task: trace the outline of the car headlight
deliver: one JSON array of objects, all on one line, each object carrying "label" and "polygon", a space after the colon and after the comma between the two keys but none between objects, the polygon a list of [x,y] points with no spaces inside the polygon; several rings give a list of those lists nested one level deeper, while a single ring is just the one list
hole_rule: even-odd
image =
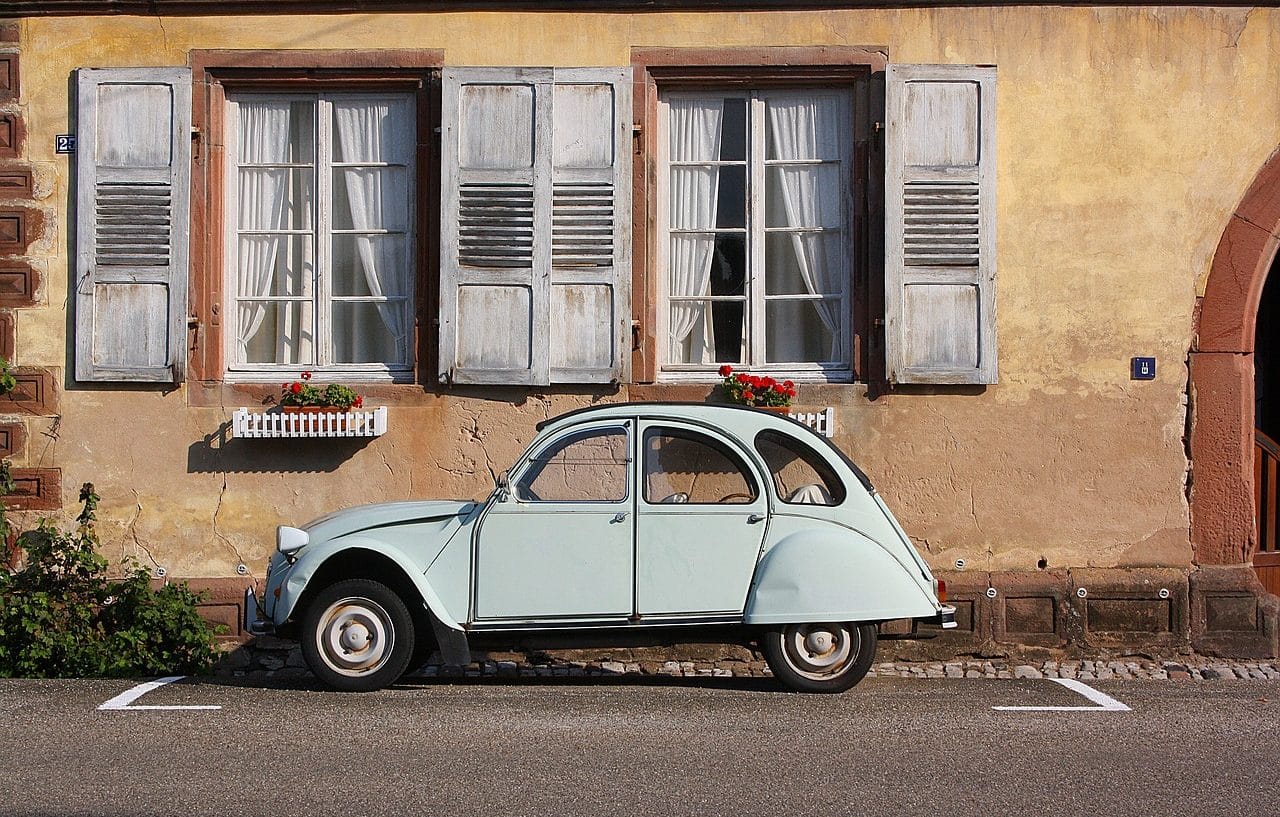
[{"label": "car headlight", "polygon": [[284,554],[290,554],[307,545],[309,541],[309,536],[307,532],[297,528],[286,526],[278,526],[277,531],[277,550]]}]

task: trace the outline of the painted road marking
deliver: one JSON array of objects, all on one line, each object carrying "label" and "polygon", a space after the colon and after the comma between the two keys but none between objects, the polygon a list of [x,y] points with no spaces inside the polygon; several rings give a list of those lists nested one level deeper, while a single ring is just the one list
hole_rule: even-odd
[{"label": "painted road marking", "polygon": [[132,703],[142,696],[163,686],[181,680],[187,676],[171,676],[140,684],[114,697],[96,708],[101,711],[152,710],[219,710],[223,707],[217,705],[136,705]]},{"label": "painted road marking", "polygon": [[1050,678],[1049,680],[1078,693],[1096,704],[1095,706],[993,706],[993,710],[1004,711],[1131,711],[1129,707],[1115,699],[1075,679],[1063,678]]}]

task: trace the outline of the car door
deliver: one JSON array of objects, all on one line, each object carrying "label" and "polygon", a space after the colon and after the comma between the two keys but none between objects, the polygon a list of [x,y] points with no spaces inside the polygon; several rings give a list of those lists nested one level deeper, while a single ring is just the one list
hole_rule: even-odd
[{"label": "car door", "polygon": [[768,515],[768,497],[761,479],[746,455],[723,435],[693,425],[655,420],[641,422],[636,521],[636,609],[641,618],[741,615],[763,539]]},{"label": "car door", "polygon": [[633,494],[631,482],[634,421],[614,420],[575,427],[543,443],[511,473],[507,495],[490,506],[479,523],[475,544],[474,618],[479,621],[590,618],[596,619],[625,618],[632,612],[633,580]]}]

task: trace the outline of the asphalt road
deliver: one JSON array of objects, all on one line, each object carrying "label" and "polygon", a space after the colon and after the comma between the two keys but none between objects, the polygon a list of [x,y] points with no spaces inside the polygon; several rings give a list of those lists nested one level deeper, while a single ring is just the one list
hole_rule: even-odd
[{"label": "asphalt road", "polygon": [[1130,707],[1131,711],[995,711],[994,706],[1095,706],[1079,694],[1047,680],[930,680],[875,678],[840,696],[808,696],[781,692],[767,679],[627,679],[623,681],[416,683],[361,696],[296,687],[250,687],[189,680],[161,687],[134,700],[132,706],[221,706],[210,710],[100,710],[96,707],[135,686],[133,681],[0,681],[0,815],[429,815],[433,814],[566,815],[780,814],[831,815],[1254,815],[1280,812],[1274,761],[1280,757],[1280,682],[1098,681],[1089,685]]}]

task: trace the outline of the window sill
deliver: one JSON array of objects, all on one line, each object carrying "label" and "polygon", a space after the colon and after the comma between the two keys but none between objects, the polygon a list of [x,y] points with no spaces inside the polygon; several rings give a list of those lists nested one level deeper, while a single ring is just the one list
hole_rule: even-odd
[{"label": "window sill", "polygon": [[232,414],[232,437],[237,438],[330,438],[377,437],[386,433],[388,411],[386,406],[371,409],[340,412],[286,413],[278,409],[262,412],[252,411],[242,407]]}]

